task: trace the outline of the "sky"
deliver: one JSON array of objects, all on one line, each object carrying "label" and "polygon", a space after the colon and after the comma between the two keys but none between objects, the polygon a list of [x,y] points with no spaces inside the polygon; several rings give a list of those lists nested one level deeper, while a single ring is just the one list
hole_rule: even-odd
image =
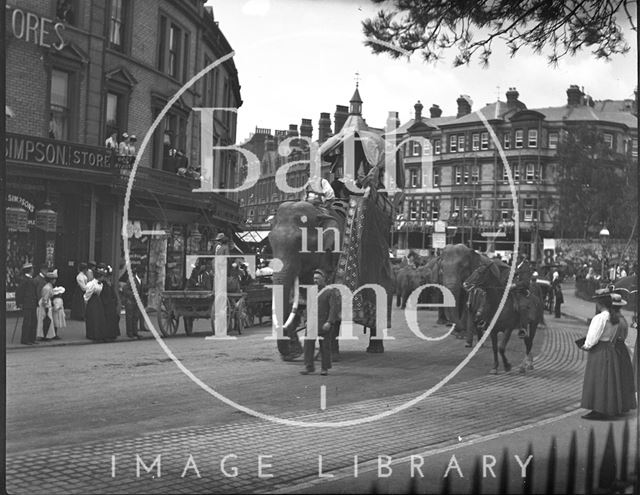
[{"label": "sky", "polygon": [[238,71],[243,103],[238,112],[237,142],[244,142],[257,127],[272,129],[288,129],[290,123],[300,126],[301,118],[312,118],[315,139],[320,112],[329,112],[333,121],[336,104],[348,105],[355,88],[357,72],[364,116],[370,126],[383,128],[389,111],[397,111],[402,124],[414,116],[414,105],[419,99],[424,106],[423,114],[429,116],[428,109],[434,103],[439,105],[445,115],[455,115],[459,95],[469,95],[476,110],[497,99],[506,100],[505,93],[511,87],[515,87],[528,108],[566,105],[566,89],[572,84],[577,84],[596,100],[632,98],[637,84],[637,40],[635,32],[628,29],[624,32],[632,51],[609,61],[598,60],[588,51],[561,59],[557,67],[549,66],[545,57],[524,48],[512,59],[503,45],[495,44],[488,68],[483,68],[473,58],[468,66],[454,68],[452,62],[456,50],[445,53],[445,58],[436,65],[425,64],[417,53],[410,58],[393,59],[384,54],[374,55],[363,43],[361,20],[374,15],[381,7],[365,0],[208,0],[207,5],[213,6],[215,19],[235,52],[234,60]]}]

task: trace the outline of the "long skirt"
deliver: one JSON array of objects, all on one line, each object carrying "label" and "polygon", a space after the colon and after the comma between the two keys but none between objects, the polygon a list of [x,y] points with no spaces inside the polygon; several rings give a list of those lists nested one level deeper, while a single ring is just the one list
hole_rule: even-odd
[{"label": "long skirt", "polygon": [[36,315],[37,321],[36,334],[37,338],[42,339],[46,338],[50,339],[54,337],[55,333],[53,321],[52,308],[46,308],[39,304],[37,308]]},{"label": "long skirt", "polygon": [[72,298],[70,318],[77,321],[84,321],[85,303],[83,297],[84,294],[80,288],[76,287]]},{"label": "long skirt", "polygon": [[621,415],[637,407],[635,396],[633,369],[628,350],[623,341],[619,341],[614,345],[609,342],[601,342],[597,344],[588,351],[587,361],[585,371],[581,407],[609,416]]},{"label": "long skirt", "polygon": [[65,311],[62,298],[56,296],[52,301],[53,324],[56,329],[65,328],[66,326],[66,318]]},{"label": "long skirt", "polygon": [[103,340],[107,339],[106,321],[102,302],[99,295],[93,294],[92,296],[86,304],[85,318],[86,330],[86,338],[92,340]]}]

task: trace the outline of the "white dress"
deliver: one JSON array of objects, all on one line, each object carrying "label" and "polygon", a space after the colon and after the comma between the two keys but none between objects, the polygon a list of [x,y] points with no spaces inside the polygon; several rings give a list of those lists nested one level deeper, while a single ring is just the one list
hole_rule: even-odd
[{"label": "white dress", "polygon": [[[53,338],[55,334],[53,319],[52,304],[51,298],[53,295],[53,287],[51,283],[47,281],[41,292],[41,297],[39,300],[36,313],[37,317],[36,337],[40,339],[49,338]],[[44,321],[48,313],[49,323],[45,328]]]}]

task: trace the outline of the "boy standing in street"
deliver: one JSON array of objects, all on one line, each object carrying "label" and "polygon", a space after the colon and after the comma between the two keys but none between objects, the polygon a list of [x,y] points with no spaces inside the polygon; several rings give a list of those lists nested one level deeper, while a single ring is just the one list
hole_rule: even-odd
[{"label": "boy standing in street", "polygon": [[[318,336],[322,337],[319,341],[321,361],[321,375],[327,375],[329,367],[331,369],[331,335],[333,329],[340,318],[340,299],[338,289],[331,289],[326,291],[322,291],[327,285],[325,272],[320,269],[315,269],[313,276],[314,283],[318,288],[317,312],[318,320]],[[304,343],[304,356],[305,370],[301,371],[300,374],[307,375],[315,372],[314,361],[314,355],[316,339],[305,338]]]}]

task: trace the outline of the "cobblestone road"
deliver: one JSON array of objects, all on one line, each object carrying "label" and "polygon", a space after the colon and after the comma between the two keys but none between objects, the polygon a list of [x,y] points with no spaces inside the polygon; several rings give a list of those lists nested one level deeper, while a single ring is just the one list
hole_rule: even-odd
[{"label": "cobblestone road", "polygon": [[[323,472],[339,472],[353,468],[353,456],[358,455],[358,463],[364,463],[380,455],[399,456],[424,451],[425,447],[450,445],[576,409],[580,396],[584,355],[574,344],[574,340],[585,333],[583,324],[563,322],[548,329],[538,330],[545,340],[535,363],[535,370],[525,375],[516,373],[483,376],[460,383],[448,385],[410,409],[374,423],[342,428],[305,428],[284,426],[254,419],[214,427],[180,428],[127,439],[96,442],[10,454],[7,461],[7,487],[10,493],[136,493],[269,492],[284,489],[318,476],[318,456],[322,455]],[[324,411],[298,411],[288,416],[303,421],[334,421],[360,417],[370,409],[390,408],[405,402],[418,394],[404,394],[330,407]],[[149,473],[135,460],[138,455],[148,468],[156,459],[160,459]],[[225,466],[227,477],[221,468],[221,460],[230,454]],[[258,456],[263,456],[261,478]]]}]

